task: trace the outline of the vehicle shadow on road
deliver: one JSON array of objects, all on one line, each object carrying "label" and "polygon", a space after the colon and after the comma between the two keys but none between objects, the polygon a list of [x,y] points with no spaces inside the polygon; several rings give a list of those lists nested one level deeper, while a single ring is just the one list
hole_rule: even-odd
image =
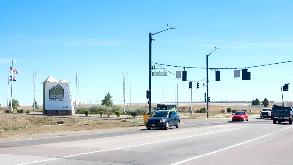
[{"label": "vehicle shadow on road", "polygon": [[[164,129],[156,128],[152,128],[151,130],[145,129],[147,128],[143,128],[139,130],[142,131],[162,131],[175,130],[175,128],[168,128],[168,130]],[[177,127],[177,129],[178,129],[178,128]]]},{"label": "vehicle shadow on road", "polygon": [[230,120],[230,121],[227,122],[229,123],[248,123],[248,121],[234,121]]}]

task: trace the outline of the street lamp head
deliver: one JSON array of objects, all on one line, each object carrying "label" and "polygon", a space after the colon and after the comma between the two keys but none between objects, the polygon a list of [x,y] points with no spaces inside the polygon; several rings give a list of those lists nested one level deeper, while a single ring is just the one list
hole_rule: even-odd
[{"label": "street lamp head", "polygon": [[170,28],[168,24],[168,28],[155,33],[150,33],[152,36],[158,34],[169,30],[173,30],[177,28],[171,27]]},{"label": "street lamp head", "polygon": [[208,54],[205,56],[209,56],[214,52],[220,48],[214,47],[214,50],[212,51]]}]

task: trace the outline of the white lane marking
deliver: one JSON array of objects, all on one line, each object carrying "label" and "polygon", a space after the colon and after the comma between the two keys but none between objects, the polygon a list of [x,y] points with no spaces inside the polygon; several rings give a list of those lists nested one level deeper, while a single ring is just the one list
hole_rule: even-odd
[{"label": "white lane marking", "polygon": [[[272,133],[271,133],[258,137],[254,138],[243,142],[232,145],[221,149],[210,152],[205,154],[192,157],[189,158],[172,164],[170,165],[178,165],[183,164],[190,161],[204,157],[214,154],[227,150],[243,145],[249,143],[256,141],[263,138],[268,137],[274,134]],[[290,127],[284,128],[280,131],[279,132],[285,131],[286,130],[290,128],[292,128],[292,126]]]},{"label": "white lane marking", "polygon": [[191,135],[189,136],[177,137],[177,138],[161,140],[152,142],[145,143],[128,146],[127,146],[116,148],[109,149],[99,150],[89,152],[74,154],[60,157],[47,159],[37,161],[27,162],[16,164],[19,165],[27,165],[39,163],[45,162],[62,159],[65,158],[70,158],[72,157],[85,155],[97,153],[104,152],[121,150],[126,149],[143,146],[153,144],[167,142],[172,141],[186,139],[201,136],[213,134],[226,132],[234,130],[237,130],[245,127],[239,127],[237,128],[233,128],[216,131],[212,131],[204,133]]}]

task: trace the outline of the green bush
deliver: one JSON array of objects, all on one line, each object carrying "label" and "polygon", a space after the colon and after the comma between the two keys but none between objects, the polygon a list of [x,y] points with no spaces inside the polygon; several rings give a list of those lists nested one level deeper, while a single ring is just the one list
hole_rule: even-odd
[{"label": "green bush", "polygon": [[206,108],[202,108],[198,110],[196,110],[196,113],[206,113],[206,111],[207,113]]},{"label": "green bush", "polygon": [[99,111],[100,117],[102,117],[104,112],[105,111]]},{"label": "green bush", "polygon": [[17,109],[17,113],[23,113],[25,111],[23,109],[19,109],[18,111]]},{"label": "green bush", "polygon": [[80,108],[82,109],[77,109],[75,113],[78,114],[84,114],[84,111],[88,110],[85,108]]},{"label": "green bush", "polygon": [[96,107],[93,107],[89,108],[89,114],[98,114],[98,108]]},{"label": "green bush", "polygon": [[131,116],[134,118],[139,114],[135,111],[132,112],[130,112]]},{"label": "green bush", "polygon": [[118,117],[120,117],[121,113],[120,111],[115,111],[115,115]]},{"label": "green bush", "polygon": [[116,111],[122,112],[122,107],[118,106],[114,106],[113,105],[112,110],[115,114]]},{"label": "green bush", "polygon": [[232,111],[230,107],[228,108],[227,109],[227,113],[231,113]]},{"label": "green bush", "polygon": [[89,112],[90,111],[86,110],[84,112],[85,116],[88,116]]},{"label": "green bush", "polygon": [[30,110],[26,110],[26,112],[24,113],[29,114],[30,112]]}]

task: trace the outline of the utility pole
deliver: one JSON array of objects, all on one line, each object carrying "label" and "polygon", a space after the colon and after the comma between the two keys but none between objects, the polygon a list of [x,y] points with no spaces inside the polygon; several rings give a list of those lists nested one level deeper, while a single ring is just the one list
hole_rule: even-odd
[{"label": "utility pole", "polygon": [[209,68],[208,63],[208,57],[219,48],[215,47],[214,46],[214,50],[208,54],[206,56],[206,73],[207,77],[206,80],[207,78],[206,84],[207,82],[206,89],[207,97],[205,98],[207,98],[206,102],[207,110],[207,118],[209,118],[209,79],[208,72]]},{"label": "utility pole", "polygon": [[130,103],[129,101],[129,108],[130,108],[132,103],[131,102],[131,83],[129,83],[129,93],[130,91],[129,95],[130,94],[129,99]]},{"label": "utility pole", "polygon": [[77,100],[78,90],[78,84],[77,71],[75,74],[75,99],[74,104],[76,109],[77,104]]},{"label": "utility pole", "polygon": [[151,74],[152,70],[152,43],[153,39],[152,36],[156,35],[163,32],[167,31],[171,29],[175,29],[174,27],[170,27],[170,28],[165,29],[161,31],[154,33],[149,33],[149,88],[147,92],[147,95],[149,107],[149,115],[151,115],[151,97],[152,99],[151,92],[151,82],[152,72]]},{"label": "utility pole", "polygon": [[123,75],[123,113],[126,113],[125,102],[126,102],[125,97],[125,77],[124,73],[122,73]]}]

